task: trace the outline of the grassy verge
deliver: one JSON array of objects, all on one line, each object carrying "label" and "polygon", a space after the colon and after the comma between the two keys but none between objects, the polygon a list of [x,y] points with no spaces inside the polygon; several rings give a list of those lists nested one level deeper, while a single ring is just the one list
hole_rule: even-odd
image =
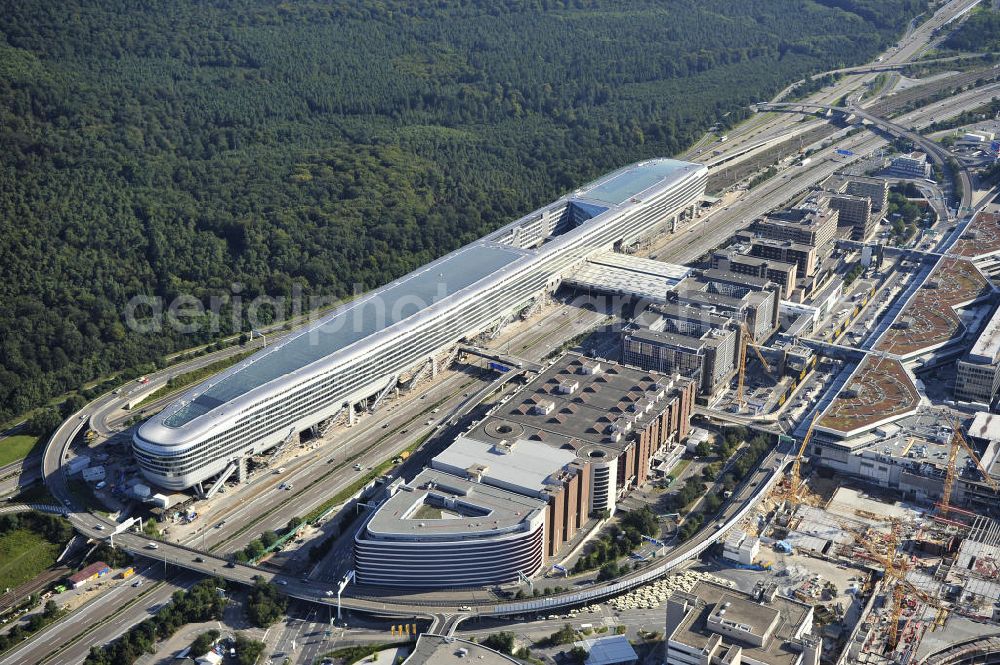
[{"label": "grassy verge", "polygon": [[34,578],[54,563],[61,550],[58,544],[50,542],[43,536],[27,529],[20,528],[0,535],[0,587],[13,588]]},{"label": "grassy verge", "polygon": [[686,469],[690,464],[692,460],[688,459],[681,459],[675,466],[667,475],[675,480],[681,476]]},{"label": "grassy verge", "polygon": [[29,455],[35,448],[39,446],[40,440],[38,436],[23,434],[19,434],[0,439],[0,466],[4,466],[23,459]]},{"label": "grassy verge", "polygon": [[411,640],[393,643],[377,644],[345,647],[328,652],[316,659],[314,663],[319,663],[326,659],[339,659],[345,663],[354,663],[359,662],[376,653],[385,649],[407,646],[414,644]]}]

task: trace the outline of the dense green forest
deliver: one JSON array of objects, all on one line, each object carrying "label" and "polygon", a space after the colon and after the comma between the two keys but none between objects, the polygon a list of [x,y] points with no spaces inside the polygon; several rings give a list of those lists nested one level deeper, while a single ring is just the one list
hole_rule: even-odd
[{"label": "dense green forest", "polygon": [[137,333],[125,326],[124,307],[133,296],[228,295],[237,282],[246,301],[260,293],[343,296],[384,283],[610,169],[641,158],[676,154],[714,123],[730,124],[745,117],[746,107],[811,72],[865,60],[896,38],[909,18],[924,10],[925,0],[579,0],[434,1],[368,0],[287,3],[258,0],[140,4],[108,0],[0,1],[0,414],[5,419],[110,371],[131,368],[244,326],[223,320],[217,331]]},{"label": "dense green forest", "polygon": [[994,53],[1000,52],[1000,12],[990,7],[991,3],[985,3],[976,8],[962,24],[944,41],[943,46],[948,49],[969,52]]}]

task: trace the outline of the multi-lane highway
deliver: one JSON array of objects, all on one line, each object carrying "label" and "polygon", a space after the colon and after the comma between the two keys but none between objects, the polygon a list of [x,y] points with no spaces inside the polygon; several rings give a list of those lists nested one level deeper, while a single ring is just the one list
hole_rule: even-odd
[{"label": "multi-lane highway", "polygon": [[[218,512],[203,516],[201,533],[187,535],[185,540],[199,550],[177,543],[160,543],[156,550],[147,549],[148,540],[136,534],[117,535],[115,543],[141,555],[156,557],[203,574],[215,574],[246,583],[262,571],[244,566],[227,567],[226,558],[203,551],[217,546],[220,552],[237,548],[262,530],[284,525],[291,516],[300,515],[352,482],[355,476],[339,464],[348,460],[369,468],[402,449],[435,426],[422,423],[428,405],[440,400],[443,413],[456,408],[464,396],[463,389],[476,384],[476,379],[457,374],[436,382],[425,402],[416,395],[406,397],[337,438],[335,442],[289,463],[289,471],[281,480],[294,482],[296,492],[274,490],[279,479],[260,475],[240,491],[241,501],[221,502]],[[752,218],[785,202],[810,182],[817,182],[844,164],[827,159],[810,168],[802,168],[791,177],[776,177],[744,197],[739,203],[701,220],[692,230],[673,236],[656,257],[683,263],[699,256]],[[648,575],[660,575],[720,536],[729,525],[735,524],[779,474],[781,454],[772,455],[721,514],[722,526],[711,525],[675,552],[661,566],[583,592],[512,604],[482,603],[471,614],[506,614],[584,602],[579,593],[595,599],[644,582]],[[70,442],[88,419],[101,434],[114,435],[114,420],[125,396],[106,395],[87,406],[64,423],[49,442],[42,468],[49,489],[72,510],[71,519],[79,531],[97,539],[106,535],[95,528],[100,519],[77,510],[60,469]],[[576,318],[567,326],[566,309],[557,306],[536,327],[534,323],[503,340],[515,354],[542,357],[564,340],[596,324],[603,315]],[[130,592],[116,590],[93,601],[93,609],[72,614],[73,623],[59,622],[45,631],[51,639],[34,639],[15,652],[22,659],[31,648],[30,662],[43,662],[35,656],[68,635],[83,632],[100,613],[122,605],[120,597]],[[450,604],[395,604],[387,600],[347,598],[344,605],[366,611],[406,616],[457,613]],[[727,151],[745,148],[740,141],[774,138],[787,123],[783,115],[748,124],[764,137],[739,129],[732,132],[739,139],[724,146]],[[165,384],[171,377],[211,363],[240,350],[230,349],[181,364],[150,377],[149,390]],[[283,577],[284,587],[291,595],[330,605],[327,586]],[[923,24],[904,40],[905,46],[888,55],[887,62],[903,59],[921,50],[935,25]],[[127,627],[149,613],[145,603],[127,606],[115,623]],[[951,2],[932,19],[941,22],[968,4],[970,0]],[[843,144],[865,150],[882,140],[860,135]],[[150,601],[163,602],[172,588],[166,584],[146,592]],[[821,96],[842,96],[865,77],[861,76]],[[226,520],[225,528],[208,529],[219,518]],[[88,639],[98,644],[103,632],[91,633]],[[9,656],[0,662],[21,662]],[[329,466],[323,458],[335,459]]]},{"label": "multi-lane highway", "polygon": [[[287,471],[279,476],[264,472],[227,502],[221,502],[217,512],[210,512],[198,521],[204,525],[201,532],[186,535],[185,542],[203,549],[223,544],[218,550],[224,554],[238,548],[267,528],[284,525],[290,517],[302,514],[356,480],[357,473],[351,468],[356,461],[366,469],[386,460],[437,426],[426,424],[428,411],[438,409],[440,414],[434,422],[450,419],[467,400],[466,395],[483,384],[481,380],[461,370],[430,386],[393,401],[375,415],[362,418],[356,426],[338,432],[332,442],[285,463]],[[536,358],[543,357],[565,340],[591,328],[606,317],[603,313],[580,311],[558,304],[533,321],[515,326],[495,341],[494,347]],[[100,420],[119,409],[128,395],[105,395],[68,420],[53,437],[48,450],[50,463],[58,469],[68,446],[87,418]],[[168,543],[159,543],[156,551],[146,549],[147,538],[124,534],[115,538],[116,545],[127,546],[157,560],[176,561],[207,573],[220,573],[227,562],[225,556],[213,557],[184,548],[173,550]],[[46,630],[51,637],[36,647],[44,652],[48,645],[61,643],[122,605],[117,596],[108,594],[95,600],[93,607],[70,623],[61,623]],[[116,618],[116,623],[133,624],[149,614],[149,607],[166,602],[173,588],[141,589],[149,594],[148,603],[127,606]],[[97,539],[105,538],[111,525],[104,519],[74,510],[69,517],[80,532]],[[58,470],[49,483],[68,505],[74,505]],[[150,375],[150,385],[163,385],[169,377],[192,367],[187,365],[174,367],[162,375]],[[298,491],[288,492],[275,489],[279,481],[293,482]],[[351,463],[332,474],[334,464],[325,463],[329,459]],[[261,571],[247,568],[248,574],[240,578],[245,582]],[[210,526],[225,518],[225,528],[215,529]],[[195,557],[204,559],[204,566],[193,566]],[[106,526],[104,530],[96,529],[97,523]],[[214,362],[218,356],[203,361]]]},{"label": "multi-lane highway", "polygon": [[[690,237],[687,243],[669,242],[666,249],[656,251],[653,258],[676,263],[685,263],[696,260],[717,245],[720,238],[726,238],[746,226],[759,216],[793,199],[796,195],[820,182],[849,163],[887,144],[886,138],[868,133],[863,133],[833,141],[830,146],[811,155],[812,161],[808,166],[787,168],[739,200],[686,228],[682,234]],[[983,88],[963,92],[947,101],[938,102],[903,115],[896,122],[879,121],[908,138],[919,135],[907,130],[906,126],[922,127],[934,121],[951,117],[981,105],[983,96],[1000,90],[1000,84],[992,84]],[[963,206],[970,207],[974,191],[970,174],[964,169],[959,172],[963,185]],[[789,103],[775,108],[805,107],[822,109],[831,108],[819,105]],[[942,147],[921,137],[921,143],[931,143],[939,158],[947,159]],[[837,156],[835,151],[842,148],[856,153],[854,157]],[[858,117],[866,117],[875,125],[874,117],[863,109],[858,109]]]},{"label": "multi-lane highway", "polygon": [[[924,150],[928,156],[935,164],[944,167],[950,158],[948,151],[938,143],[925,138],[920,134],[892,121],[877,116],[854,104],[847,107],[843,107],[809,103],[781,103],[761,105],[762,110],[800,109],[818,111],[831,111],[840,113],[844,116],[855,115],[884,131],[896,137],[905,139]],[[958,174],[962,185],[963,196],[961,203],[963,209],[970,208],[973,192],[973,182],[968,169],[960,169]]]}]

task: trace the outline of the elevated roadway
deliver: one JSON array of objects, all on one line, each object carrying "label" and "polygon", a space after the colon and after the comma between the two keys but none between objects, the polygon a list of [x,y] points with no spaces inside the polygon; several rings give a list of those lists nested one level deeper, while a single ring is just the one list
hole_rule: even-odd
[{"label": "elevated roadway", "polygon": [[[472,609],[461,616],[497,616],[576,605],[590,600],[611,596],[665,574],[691,556],[695,556],[720,538],[747,513],[781,475],[781,465],[786,452],[773,452],[739,493],[728,503],[719,517],[720,523],[707,526],[695,538],[672,551],[663,563],[608,583],[599,584],[584,590],[513,603],[497,603],[491,600],[474,603],[458,600]],[[215,575],[233,582],[252,584],[256,575],[274,581],[290,596],[332,607],[337,604],[332,586],[280,575],[259,568],[229,562],[226,557],[183,544],[155,541],[155,548],[150,546],[150,539],[140,534],[126,532],[114,536],[114,544],[138,556],[206,575]],[[69,521],[80,534],[96,540],[107,539],[115,524],[98,515],[90,514],[77,505],[68,488],[62,466],[70,444],[97,409],[107,408],[110,397],[106,396],[86,406],[63,423],[50,439],[44,459],[45,480],[50,492],[65,506]],[[348,596],[342,600],[343,609],[402,618],[416,616],[438,617],[456,615],[458,604],[446,601],[359,597]]]},{"label": "elevated roadway", "polygon": [[[530,600],[505,602],[456,600],[448,601],[435,594],[425,601],[412,598],[343,596],[341,603],[342,609],[377,615],[403,618],[421,616],[455,625],[461,620],[478,616],[505,616],[581,605],[619,594],[665,575],[690,558],[698,556],[740,522],[781,477],[792,452],[789,448],[775,448],[724,507],[714,521],[708,524],[693,539],[666,553],[662,562],[606,583],[597,584],[589,588]],[[233,563],[222,557],[181,544],[153,541],[139,534],[126,532],[113,537],[115,545],[135,555],[202,574],[216,576],[231,582],[251,585],[258,576],[277,583],[283,592],[291,597],[332,607],[337,605],[335,586],[273,573],[256,567]],[[69,518],[78,532],[95,539],[106,538],[105,534],[96,528],[93,515],[73,513]],[[470,609],[459,610],[459,602]],[[349,586],[348,594],[356,593]]]},{"label": "elevated roadway", "polygon": [[[616,594],[665,574],[689,557],[695,556],[721,537],[749,511],[780,477],[787,451],[775,451],[725,507],[718,522],[704,529],[692,540],[671,552],[663,563],[626,576],[611,583],[598,585],[585,590],[515,603],[471,603],[472,612],[459,612],[448,604],[434,602],[401,604],[367,598],[344,598],[344,607],[372,613],[394,616],[412,616],[416,614],[443,618],[450,627],[469,615],[503,615],[528,611],[539,611],[583,603]],[[285,582],[282,587],[292,596],[327,605],[335,604],[326,594],[327,589],[274,575],[253,567],[236,565],[228,567],[225,558],[182,545],[158,542],[156,550],[148,549],[148,540],[136,534],[122,534],[115,537],[116,543],[141,556],[164,561],[203,574],[215,574],[237,582],[248,583],[255,574]],[[43,460],[43,474],[50,489],[67,508],[71,522],[78,531],[92,538],[102,538],[106,535],[96,524],[112,526],[101,517],[87,514],[75,506],[60,469],[70,442],[79,431],[83,420],[96,418],[94,423],[102,428],[101,408],[113,408],[106,396],[85,407],[62,425],[52,437]],[[165,384],[167,377],[158,375],[154,380]],[[206,355],[204,364],[218,360]],[[674,244],[684,245],[679,233]],[[194,367],[185,364],[182,371],[188,371]],[[956,1],[947,6],[962,4]]]},{"label": "elevated roadway", "polygon": [[[855,116],[866,121],[893,136],[905,139],[924,150],[932,161],[943,169],[948,169],[951,156],[944,147],[929,139],[896,123],[877,116],[856,105],[844,107],[800,102],[791,102],[787,103],[774,103],[758,104],[755,108],[762,111],[790,111],[799,112],[806,111],[838,113],[845,117]],[[962,197],[959,210],[967,210],[971,208],[974,193],[972,176],[968,169],[959,167],[956,174],[962,186]]]}]

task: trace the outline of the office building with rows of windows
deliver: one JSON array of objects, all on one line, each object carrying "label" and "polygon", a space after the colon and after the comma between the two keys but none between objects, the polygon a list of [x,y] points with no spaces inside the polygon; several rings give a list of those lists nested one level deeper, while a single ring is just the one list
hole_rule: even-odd
[{"label": "office building with rows of windows", "polygon": [[408,484],[393,487],[390,496],[372,516],[355,538],[355,567],[358,584],[425,588],[479,586],[508,582],[536,574],[542,566],[546,503],[542,500],[426,468]]},{"label": "office building with rows of windows", "polygon": [[682,214],[691,213],[706,189],[707,169],[701,165],[660,158],[635,164],[610,174],[502,228],[340,308],[318,322],[187,391],[181,398],[142,425],[134,436],[133,449],[145,476],[158,487],[182,490],[217,476],[247,457],[269,449],[377,393],[400,376],[464,340],[494,327],[531,304],[541,293],[558,288],[562,275],[596,252],[624,248],[661,229],[675,227]]}]

